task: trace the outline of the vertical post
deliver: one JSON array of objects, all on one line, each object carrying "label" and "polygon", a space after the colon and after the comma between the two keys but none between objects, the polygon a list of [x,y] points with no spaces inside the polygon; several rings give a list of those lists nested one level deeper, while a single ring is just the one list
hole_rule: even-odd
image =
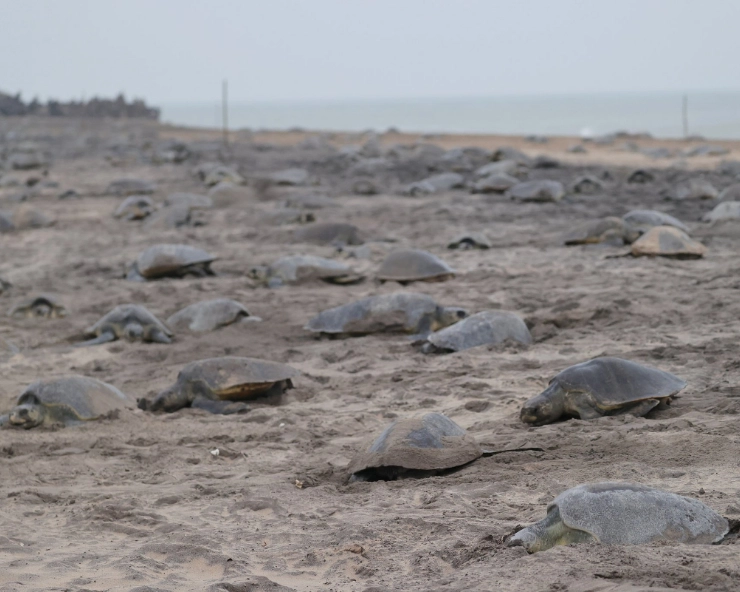
[{"label": "vertical post", "polygon": [[683,130],[684,138],[687,138],[689,136],[688,115],[688,98],[685,93],[683,96],[683,105],[682,109],[683,119]]},{"label": "vertical post", "polygon": [[222,85],[222,115],[223,137],[223,142],[225,147],[228,147],[229,140],[228,135],[228,81],[224,78]]}]

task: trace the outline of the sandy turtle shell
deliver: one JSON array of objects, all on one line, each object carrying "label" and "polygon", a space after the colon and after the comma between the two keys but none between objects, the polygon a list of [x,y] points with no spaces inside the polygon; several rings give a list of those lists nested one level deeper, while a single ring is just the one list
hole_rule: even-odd
[{"label": "sandy turtle shell", "polygon": [[461,249],[465,250],[470,249],[490,249],[491,243],[483,233],[473,232],[471,233],[464,233],[458,236],[446,246],[450,249]]},{"label": "sandy turtle shell", "polygon": [[67,311],[65,307],[55,295],[49,294],[38,294],[22,301],[14,305],[10,310],[8,314],[13,317],[44,318],[60,318],[67,315]]},{"label": "sandy turtle shell", "polygon": [[152,199],[145,195],[132,195],[125,198],[121,204],[117,208],[114,213],[114,217],[119,218],[123,218],[130,221],[143,219],[150,215],[156,211],[156,205]]},{"label": "sandy turtle shell", "polygon": [[443,281],[454,277],[455,272],[449,265],[439,258],[424,250],[409,249],[391,252],[382,263],[377,275],[379,281],[395,281],[402,283],[417,281]]},{"label": "sandy turtle shell", "polygon": [[54,380],[34,382],[25,389],[16,402],[16,407],[11,410],[7,419],[8,424],[28,429],[41,425],[63,424],[67,426],[86,421],[98,419],[115,414],[118,410],[133,406],[133,401],[110,384],[82,376],[70,376]]},{"label": "sandy turtle shell", "polygon": [[285,364],[244,357],[220,357],[193,362],[185,366],[179,373],[175,384],[158,395],[150,402],[144,398],[139,401],[139,407],[153,411],[172,412],[185,407],[196,407],[215,413],[225,414],[243,412],[249,409],[243,401],[252,400],[258,397],[279,396],[286,390],[293,387],[291,379],[300,374],[297,370]]},{"label": "sandy turtle shell", "polygon": [[601,219],[588,222],[579,226],[575,229],[567,234],[564,240],[564,244],[568,246],[583,244],[614,243],[621,244],[628,242],[637,238],[637,234],[629,230],[621,218],[611,216]]},{"label": "sandy turtle shell", "polygon": [[248,277],[270,287],[277,287],[284,284],[294,284],[318,280],[340,284],[354,283],[362,280],[363,276],[356,273],[347,265],[338,261],[310,255],[284,256],[268,266],[256,266],[249,270]]},{"label": "sandy turtle shell", "polygon": [[169,328],[144,307],[139,305],[128,304],[117,306],[85,331],[85,335],[94,338],[80,344],[80,346],[95,345],[121,339],[126,339],[132,341],[138,340],[146,342],[170,343],[173,335]]},{"label": "sandy turtle shell", "polygon": [[635,545],[666,541],[688,544],[709,544],[721,541],[729,530],[728,521],[713,510],[698,500],[638,484],[606,482],[580,485],[561,493],[548,505],[546,518],[516,533],[508,543],[511,546],[523,546],[531,553],[543,551],[558,545],[585,542],[594,542],[610,545]]},{"label": "sandy turtle shell", "polygon": [[220,298],[198,302],[190,305],[171,315],[166,322],[169,327],[176,331],[187,330],[194,332],[207,332],[236,322],[250,316],[249,311],[240,303],[231,299]]},{"label": "sandy turtle shell", "polygon": [[558,181],[546,180],[532,180],[522,182],[510,188],[507,193],[510,198],[520,201],[527,202],[556,202],[561,200],[565,195],[565,190],[562,184]]},{"label": "sandy turtle shell", "polygon": [[515,313],[500,311],[482,311],[468,317],[453,325],[440,330],[427,337],[427,342],[422,349],[425,353],[437,353],[456,352],[484,345],[497,345],[509,340],[528,345],[532,343],[532,337],[524,321]]},{"label": "sandy turtle shell", "polygon": [[353,458],[348,466],[348,471],[354,480],[392,480],[406,476],[422,476],[464,465],[479,458],[483,453],[477,441],[451,419],[439,413],[428,413],[421,416],[396,420],[388,426]]},{"label": "sandy turtle shell", "polygon": [[323,244],[360,245],[364,242],[360,235],[359,229],[354,225],[346,223],[328,222],[320,222],[311,224],[297,230],[294,235],[297,241],[310,243]]},{"label": "sandy turtle shell", "polygon": [[215,275],[209,265],[217,258],[200,248],[179,244],[158,244],[144,250],[140,253],[129,274],[129,279],[144,279],[148,280],[165,277],[183,277],[189,275],[194,275],[200,277],[208,275]]},{"label": "sandy turtle shell", "polygon": [[686,387],[686,382],[671,373],[623,359],[611,357],[601,357],[566,368],[552,379],[545,391],[525,403],[521,411],[521,420],[526,423],[540,425],[553,422],[564,416],[573,416],[586,420],[608,415],[630,414],[640,417],[662,403],[667,404],[673,396]]},{"label": "sandy turtle shell", "polygon": [[651,229],[632,244],[631,251],[632,256],[655,256],[685,258],[700,258],[706,254],[707,248],[701,243],[692,239],[684,232],[672,226],[658,226]]},{"label": "sandy turtle shell", "polygon": [[641,210],[637,209],[629,212],[623,216],[624,222],[633,230],[642,234],[654,227],[659,226],[673,226],[687,233],[690,231],[684,224],[674,217],[659,211],[651,210]]},{"label": "sandy turtle shell", "polygon": [[403,332],[425,335],[432,331],[452,324],[467,316],[467,312],[461,308],[439,306],[431,297],[422,294],[398,292],[396,293],[372,296],[344,305],[323,311],[309,321],[304,328],[309,331],[328,334],[336,334],[361,335],[379,332]]}]

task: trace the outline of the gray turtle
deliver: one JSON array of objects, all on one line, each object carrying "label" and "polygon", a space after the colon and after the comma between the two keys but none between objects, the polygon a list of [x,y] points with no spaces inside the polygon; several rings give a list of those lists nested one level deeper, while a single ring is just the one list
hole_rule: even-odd
[{"label": "gray turtle", "polygon": [[508,174],[502,173],[493,173],[476,181],[472,189],[472,193],[503,193],[519,183],[519,179]]},{"label": "gray turtle", "polygon": [[403,194],[411,196],[426,195],[442,192],[464,187],[464,177],[457,173],[451,171],[446,173],[442,173],[428,177],[420,181],[412,183],[403,190]]},{"label": "gray turtle", "polygon": [[42,318],[60,318],[67,315],[67,311],[65,307],[55,295],[49,294],[39,294],[28,298],[14,305],[10,310],[8,314],[13,317]]},{"label": "gray turtle", "polygon": [[[719,194],[718,198],[720,202],[736,201],[740,201],[740,183],[735,183],[723,189]],[[740,174],[740,171],[737,172]]]},{"label": "gray turtle", "polygon": [[194,208],[189,205],[183,203],[163,207],[151,215],[144,224],[146,229],[160,229],[179,228],[185,226],[204,226],[207,221],[205,213],[202,209]]},{"label": "gray turtle", "polygon": [[117,306],[84,332],[86,336],[94,336],[93,338],[78,345],[81,346],[92,346],[124,338],[130,341],[140,340],[146,342],[171,343],[172,333],[169,328],[144,307],[139,305],[128,304]]},{"label": "gray turtle", "polygon": [[472,233],[464,233],[458,236],[446,246],[450,249],[460,249],[464,250],[471,249],[487,249],[491,248],[491,244],[487,237],[482,233],[474,232]]},{"label": "gray turtle", "polygon": [[145,180],[137,179],[119,179],[110,183],[106,190],[106,194],[124,197],[125,196],[141,194],[142,195],[152,194],[155,190],[155,185]]},{"label": "gray turtle", "polygon": [[231,299],[219,298],[192,304],[171,315],[166,322],[168,327],[175,331],[188,330],[194,332],[208,332],[216,329],[245,319],[261,320],[257,317],[251,316],[248,310],[240,303]]},{"label": "gray turtle", "polygon": [[573,183],[570,190],[574,193],[579,194],[591,195],[600,193],[604,189],[604,185],[601,180],[594,176],[590,175],[585,175],[577,178]]},{"label": "gray turtle", "polygon": [[309,321],[304,328],[309,331],[326,334],[362,335],[379,332],[398,332],[413,333],[422,336],[434,330],[452,325],[467,316],[467,312],[462,308],[440,306],[430,297],[422,294],[398,292],[396,293],[372,296],[344,305],[323,311]]},{"label": "gray turtle", "polygon": [[127,279],[138,281],[151,280],[166,277],[184,277],[188,275],[193,275],[197,277],[202,277],[215,274],[209,266],[217,258],[200,248],[179,244],[158,244],[144,250],[139,255],[127,275]]},{"label": "gray turtle", "polygon": [[347,284],[356,283],[363,280],[364,276],[356,273],[347,265],[338,261],[310,255],[284,256],[268,266],[256,266],[250,269],[247,276],[259,283],[272,288],[287,284],[294,284],[318,280],[339,284]]},{"label": "gray turtle", "polygon": [[377,275],[377,279],[382,282],[393,281],[403,284],[416,281],[444,281],[454,277],[455,271],[444,261],[427,251],[414,249],[392,251],[382,263]]},{"label": "gray turtle", "polygon": [[145,218],[156,211],[156,205],[151,198],[145,195],[132,195],[125,198],[121,204],[117,208],[114,213],[114,217],[119,218],[123,218],[129,221],[140,220]]},{"label": "gray turtle", "polygon": [[690,259],[703,257],[708,249],[701,243],[692,239],[683,231],[673,226],[657,226],[652,228],[631,245],[631,254],[636,257],[641,256],[657,256]]},{"label": "gray turtle", "polygon": [[452,420],[439,413],[428,413],[419,417],[407,418],[394,421],[358,453],[351,461],[347,469],[351,476],[350,481],[394,480],[405,477],[418,477],[427,476],[467,464],[482,456],[483,452],[476,440]]},{"label": "gray turtle", "polygon": [[706,222],[710,222],[714,223],[726,220],[736,220],[740,219],[740,201],[727,201],[719,204],[711,211],[703,216],[702,220]]},{"label": "gray turtle", "polygon": [[545,391],[527,401],[521,411],[521,420],[526,423],[541,425],[553,422],[564,416],[575,416],[583,420],[595,419],[602,416],[628,414],[641,417],[660,404],[668,404],[673,397],[686,386],[686,382],[674,375],[664,371],[627,360],[611,357],[601,357],[566,368],[552,379]]},{"label": "gray turtle", "polygon": [[482,166],[475,170],[474,174],[477,179],[488,177],[495,175],[505,175],[517,178],[517,184],[521,178],[526,177],[528,173],[528,167],[514,160],[501,160],[503,161],[492,162]]},{"label": "gray turtle", "polygon": [[43,425],[47,426],[58,424],[69,426],[84,422],[113,416],[122,409],[133,406],[133,401],[110,384],[82,376],[70,376],[54,380],[34,382],[25,389],[8,415],[0,417],[0,425],[6,424],[27,429]]},{"label": "gray turtle", "polygon": [[560,494],[548,505],[546,518],[517,532],[508,542],[508,546],[522,546],[530,553],[546,550],[558,545],[589,542],[611,545],[635,545],[666,541],[688,544],[708,544],[720,542],[729,531],[728,521],[713,510],[698,500],[638,484],[605,482],[579,485]]},{"label": "gray turtle", "polygon": [[220,357],[193,362],[185,366],[179,373],[175,384],[157,395],[151,402],[145,398],[138,401],[139,408],[155,412],[160,411],[173,412],[185,407],[195,407],[219,414],[227,414],[244,412],[250,409],[244,401],[253,400],[259,397],[271,397],[280,396],[285,390],[293,388],[292,379],[301,373],[285,364],[244,357]]},{"label": "gray turtle", "polygon": [[311,223],[316,221],[316,216],[313,211],[301,209],[283,207],[271,212],[266,213],[264,217],[269,223],[277,225],[290,224],[304,224]]},{"label": "gray turtle", "polygon": [[501,311],[482,311],[466,318],[457,323],[430,334],[422,348],[423,353],[441,353],[456,352],[484,345],[497,345],[509,340],[528,345],[532,343],[532,337],[524,321],[517,314]]},{"label": "gray turtle", "polygon": [[623,216],[624,222],[635,232],[642,234],[654,227],[659,226],[673,226],[687,233],[690,231],[683,223],[674,217],[659,211],[638,209],[629,212]]},{"label": "gray turtle", "polygon": [[602,219],[586,222],[565,235],[564,244],[568,246],[584,244],[597,244],[601,243],[618,244],[630,243],[639,237],[639,233],[633,230],[620,218],[611,216]]},{"label": "gray turtle", "polygon": [[549,180],[532,180],[519,183],[508,190],[507,195],[512,199],[524,202],[556,202],[561,200],[565,195],[565,190],[561,182]]},{"label": "gray turtle", "polygon": [[650,172],[644,169],[637,169],[632,171],[628,177],[626,182],[633,184],[643,184],[653,182],[655,179],[654,175]]},{"label": "gray turtle", "polygon": [[336,245],[362,245],[364,241],[361,236],[358,228],[354,225],[346,223],[328,222],[320,222],[311,224],[299,229],[295,233],[295,237],[297,241],[310,243],[327,245],[331,244]]}]

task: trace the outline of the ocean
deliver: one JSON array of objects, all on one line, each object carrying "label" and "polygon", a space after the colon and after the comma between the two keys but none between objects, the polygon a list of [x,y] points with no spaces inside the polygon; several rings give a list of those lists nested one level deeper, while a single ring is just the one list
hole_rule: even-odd
[{"label": "ocean", "polygon": [[[294,128],[331,131],[384,131],[392,127],[408,132],[435,133],[471,133],[513,135],[600,135],[616,131],[647,132],[656,137],[683,137],[683,97],[679,92],[642,94],[568,95],[456,99],[320,101],[289,102],[285,101],[251,103],[233,101],[229,106],[229,129],[241,128],[278,130]],[[740,139],[740,91],[687,93],[689,134],[719,139]],[[221,127],[221,101],[193,103],[168,103],[161,105],[163,122],[198,127]]]}]

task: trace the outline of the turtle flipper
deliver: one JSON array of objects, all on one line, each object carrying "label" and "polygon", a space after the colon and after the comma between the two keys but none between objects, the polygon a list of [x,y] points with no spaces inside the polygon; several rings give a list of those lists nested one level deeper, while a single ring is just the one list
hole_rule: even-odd
[{"label": "turtle flipper", "polygon": [[155,329],[151,331],[149,338],[150,342],[169,344],[172,340],[164,332],[159,329]]},{"label": "turtle flipper", "polygon": [[626,407],[618,410],[610,415],[624,415],[628,414],[637,417],[641,417],[645,415],[660,404],[660,399],[646,399],[635,404],[635,405]]},{"label": "turtle flipper", "polygon": [[250,407],[244,403],[239,402],[215,400],[209,399],[202,397],[198,397],[191,402],[191,407],[202,409],[214,414],[224,414],[224,415],[240,413],[245,413],[250,410]]},{"label": "turtle flipper", "polygon": [[115,333],[111,331],[107,331],[102,333],[97,337],[90,340],[85,341],[76,345],[76,347],[83,347],[97,345],[113,341],[116,339]]}]

